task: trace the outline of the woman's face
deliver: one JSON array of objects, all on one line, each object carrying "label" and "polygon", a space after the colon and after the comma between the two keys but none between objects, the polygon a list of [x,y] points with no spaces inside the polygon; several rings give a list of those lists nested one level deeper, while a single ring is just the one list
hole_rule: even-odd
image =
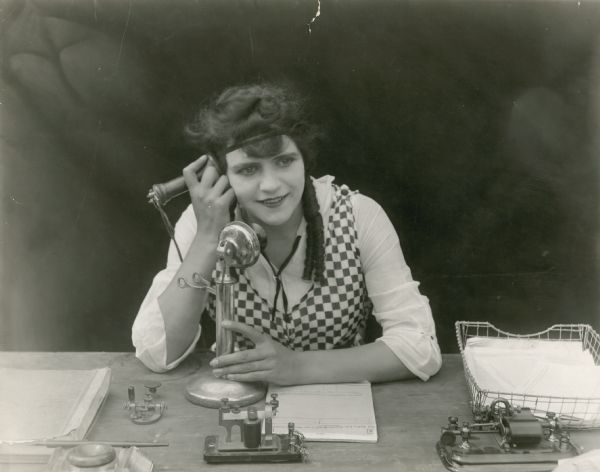
[{"label": "woman's face", "polygon": [[250,157],[243,149],[237,149],[226,154],[227,168],[227,174],[230,184],[234,191],[239,205],[246,210],[250,219],[264,226],[271,227],[280,226],[294,221],[301,216],[301,202],[305,181],[305,171],[302,155],[293,140],[287,136],[282,136],[282,145],[279,151],[272,156],[266,157]]}]

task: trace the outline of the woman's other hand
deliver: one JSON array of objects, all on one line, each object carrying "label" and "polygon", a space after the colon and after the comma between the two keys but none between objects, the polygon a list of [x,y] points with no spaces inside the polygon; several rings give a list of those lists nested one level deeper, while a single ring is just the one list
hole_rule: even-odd
[{"label": "woman's other hand", "polygon": [[[221,230],[229,221],[229,209],[236,195],[229,185],[228,177],[220,174],[207,156],[203,155],[183,169],[183,175],[188,188],[197,223],[197,234],[204,238],[217,238]],[[204,167],[204,172],[199,175]]]},{"label": "woman's other hand", "polygon": [[268,334],[263,333],[242,323],[231,321],[223,321],[221,326],[225,329],[229,329],[243,335],[255,344],[254,348],[221,356],[212,360],[209,365],[214,368],[213,372],[216,376],[236,381],[251,382],[261,381],[281,385],[289,385],[302,383],[299,377],[299,354],[287,348],[271,338]]}]

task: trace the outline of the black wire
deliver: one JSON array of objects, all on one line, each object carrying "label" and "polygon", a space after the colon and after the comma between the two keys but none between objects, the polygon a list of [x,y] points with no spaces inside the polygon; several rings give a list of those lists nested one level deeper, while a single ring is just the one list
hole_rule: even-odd
[{"label": "black wire", "polygon": [[180,262],[183,262],[182,254],[176,240],[175,241],[174,229],[170,221],[168,216],[160,204],[154,202],[154,206],[159,212],[164,225],[170,237],[174,244],[177,251]]},{"label": "black wire", "polygon": [[276,312],[277,302],[281,291],[284,308],[284,315],[287,315],[288,307],[288,302],[287,295],[284,288],[280,277],[284,269],[286,268],[296,251],[301,239],[301,235],[298,235],[295,240],[291,251],[281,265],[277,272],[265,253],[263,255],[267,261],[273,272],[276,279],[276,288],[271,316],[271,320],[274,321],[275,316]]}]

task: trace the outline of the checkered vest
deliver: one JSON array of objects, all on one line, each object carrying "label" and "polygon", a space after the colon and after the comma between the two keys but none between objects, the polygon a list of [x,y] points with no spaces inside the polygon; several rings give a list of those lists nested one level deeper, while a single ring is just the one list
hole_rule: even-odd
[{"label": "checkered vest", "polygon": [[[297,351],[330,349],[354,346],[363,343],[366,321],[372,310],[372,305],[367,293],[357,240],[357,235],[348,187],[332,184],[334,188],[334,196],[328,222],[324,225],[325,237],[325,285],[314,281],[306,294],[285,313],[278,309],[273,317],[272,303],[262,298],[252,286],[251,281],[243,273],[239,274],[239,281],[235,287],[235,319],[269,335],[286,347]],[[242,350],[253,346],[251,342],[241,335],[236,334],[235,341],[236,347]],[[215,318],[215,296],[209,293],[208,310],[211,317]],[[213,271],[213,281],[217,275]]]}]

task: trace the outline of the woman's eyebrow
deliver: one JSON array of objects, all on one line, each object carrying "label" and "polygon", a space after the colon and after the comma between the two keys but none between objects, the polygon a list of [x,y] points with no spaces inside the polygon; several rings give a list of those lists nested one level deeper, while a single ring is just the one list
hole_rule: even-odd
[{"label": "woman's eyebrow", "polygon": [[271,159],[277,159],[283,157],[298,157],[299,155],[299,153],[295,151],[287,151],[289,152],[284,152],[280,154],[278,154],[270,158]]},{"label": "woman's eyebrow", "polygon": [[251,160],[247,162],[242,162],[228,167],[233,171],[236,171],[245,168],[245,167],[260,164],[261,160],[265,159],[269,159],[273,160],[288,157],[296,158],[299,157],[299,153],[295,151],[289,151],[278,154],[271,157],[264,157],[266,158],[247,156],[247,158]]},{"label": "woman's eyebrow", "polygon": [[245,168],[249,166],[253,166],[258,164],[257,162],[253,161],[249,162],[244,162],[230,166],[228,167],[234,171],[239,170]]}]

